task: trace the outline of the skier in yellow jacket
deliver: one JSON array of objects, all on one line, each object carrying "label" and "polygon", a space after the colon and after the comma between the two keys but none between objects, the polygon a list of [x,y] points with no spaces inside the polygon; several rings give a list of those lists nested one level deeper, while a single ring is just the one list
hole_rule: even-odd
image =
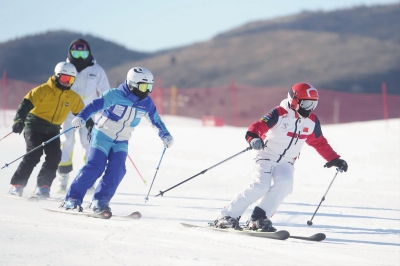
[{"label": "skier in yellow jacket", "polygon": [[[83,109],[84,105],[80,96],[75,92],[69,89],[75,81],[77,70],[71,63],[61,62],[56,65],[55,70],[55,74],[49,78],[47,82],[29,91],[18,108],[12,128],[13,132],[20,134],[23,130],[26,144],[26,152],[28,152],[60,134],[61,125],[65,120],[70,112],[77,114]],[[43,151],[46,155],[45,159],[37,178],[37,187],[34,193],[36,196],[46,198],[50,197],[50,188],[52,183],[55,178],[58,165],[61,159],[60,138],[58,137],[42,147],[24,156],[16,171],[11,179],[11,187],[9,194],[22,197],[23,191],[34,168],[40,161]],[[90,128],[94,125],[92,120],[88,120],[87,127]]]}]

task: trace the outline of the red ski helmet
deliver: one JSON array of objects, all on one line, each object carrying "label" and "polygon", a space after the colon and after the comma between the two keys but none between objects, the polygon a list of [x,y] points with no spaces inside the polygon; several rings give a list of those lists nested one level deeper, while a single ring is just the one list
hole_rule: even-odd
[{"label": "red ski helmet", "polygon": [[298,83],[293,85],[289,91],[288,95],[288,99],[290,108],[299,113],[302,117],[308,117],[311,111],[315,110],[316,106],[317,106],[319,97],[317,89],[312,86],[311,84],[307,83]]},{"label": "red ski helmet", "polygon": [[296,111],[300,108],[302,108],[306,110],[314,110],[318,103],[318,93],[317,89],[312,86],[313,85],[307,83],[301,82],[302,83],[297,83],[292,86],[289,91],[288,97],[290,108]]}]

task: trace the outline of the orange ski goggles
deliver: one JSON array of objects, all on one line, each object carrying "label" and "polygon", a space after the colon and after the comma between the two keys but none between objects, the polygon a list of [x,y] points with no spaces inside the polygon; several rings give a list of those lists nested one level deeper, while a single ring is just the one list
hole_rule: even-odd
[{"label": "orange ski goggles", "polygon": [[65,84],[69,83],[67,84],[72,85],[74,83],[75,79],[75,77],[63,74],[60,74],[59,77],[58,76],[60,82]]}]

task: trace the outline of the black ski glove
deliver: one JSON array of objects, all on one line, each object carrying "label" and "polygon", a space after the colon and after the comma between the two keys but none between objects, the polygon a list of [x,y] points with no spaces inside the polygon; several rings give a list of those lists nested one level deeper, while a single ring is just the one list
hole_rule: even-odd
[{"label": "black ski glove", "polygon": [[333,166],[337,167],[347,173],[348,165],[346,161],[339,158],[336,158],[326,163],[324,166],[325,167],[329,168]]},{"label": "black ski glove", "polygon": [[94,126],[94,120],[93,122],[92,118],[89,118],[86,122],[86,127],[88,131],[87,138],[87,139],[89,142],[90,144],[92,136],[91,133]]},{"label": "black ski glove", "polygon": [[12,127],[12,131],[15,133],[17,133],[21,134],[21,133],[23,130],[25,125],[23,124],[25,123],[19,120],[18,120],[16,121],[15,121]]},{"label": "black ski glove", "polygon": [[88,142],[91,143],[92,136],[91,132],[88,132],[87,137]]}]

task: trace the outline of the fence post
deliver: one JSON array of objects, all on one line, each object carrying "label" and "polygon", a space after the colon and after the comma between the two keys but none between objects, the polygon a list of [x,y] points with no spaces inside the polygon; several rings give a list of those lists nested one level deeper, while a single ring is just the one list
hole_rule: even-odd
[{"label": "fence post", "polygon": [[388,111],[387,96],[386,83],[384,82],[382,82],[382,92],[383,108],[383,115],[385,120],[388,120]]},{"label": "fence post", "polygon": [[175,85],[171,87],[171,107],[170,114],[174,116],[178,115],[177,114],[177,104],[178,106],[177,100],[178,90],[176,86]]},{"label": "fence post", "polygon": [[333,122],[334,124],[338,124],[339,122],[340,106],[340,102],[336,97],[333,103]]},{"label": "fence post", "polygon": [[3,87],[2,97],[3,99],[2,105],[3,113],[3,122],[4,126],[8,126],[6,124],[6,120],[7,102],[7,91],[6,70],[4,70],[3,73],[2,83]]},{"label": "fence post", "polygon": [[230,84],[230,85],[232,100],[233,113],[234,119],[234,126],[238,126],[237,115],[237,108],[236,99],[236,95],[234,79],[235,78],[231,77]]}]

